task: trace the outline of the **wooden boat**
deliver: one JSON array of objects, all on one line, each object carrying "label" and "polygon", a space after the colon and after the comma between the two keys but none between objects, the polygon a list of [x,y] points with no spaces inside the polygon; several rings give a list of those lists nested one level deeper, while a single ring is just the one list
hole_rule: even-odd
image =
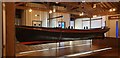
[{"label": "wooden boat", "polygon": [[40,27],[26,26],[16,26],[16,37],[19,42],[30,42],[37,41],[35,42],[42,41],[62,41],[77,40],[82,40],[93,39],[95,37],[100,36],[104,37],[104,32],[105,34],[108,30],[109,31],[110,28],[104,27],[106,28],[101,29],[103,28],[88,29],[80,29],[82,30],[76,29],[69,29],[55,28],[44,27]]}]

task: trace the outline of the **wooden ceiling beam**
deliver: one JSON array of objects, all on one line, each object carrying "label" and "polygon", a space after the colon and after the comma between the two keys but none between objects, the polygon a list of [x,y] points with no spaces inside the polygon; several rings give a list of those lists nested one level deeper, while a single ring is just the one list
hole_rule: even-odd
[{"label": "wooden ceiling beam", "polygon": [[15,6],[17,6],[22,5],[28,3],[26,2],[18,2],[20,3],[16,3]]},{"label": "wooden ceiling beam", "polygon": [[[73,2],[75,3],[71,2],[67,3],[68,2],[62,2],[58,3],[61,5],[65,5],[67,10],[62,11],[64,10],[56,10],[57,13],[65,13],[74,14],[80,16],[78,15],[82,12],[85,12],[85,15],[81,17],[87,16],[85,17],[89,16],[87,17],[92,17],[92,15],[109,15],[117,13],[115,12],[109,12],[109,8],[113,7],[110,3],[106,2],[108,3],[103,2],[105,3],[98,2],[100,3],[93,3],[89,2],[81,4],[83,3],[80,3],[80,4],[77,2]],[[16,6],[16,9],[21,9],[25,10],[30,9],[41,11],[45,11],[50,12],[48,11],[52,9],[50,8],[54,6],[53,4],[53,6],[49,4],[51,3],[44,3],[42,4],[46,5],[47,8],[42,9],[37,7],[23,6]],[[97,4],[97,7],[95,8],[93,8],[93,4]],[[114,5],[113,3],[114,6],[118,8],[117,4]],[[77,6],[77,9],[71,10],[72,8],[76,8]]]},{"label": "wooden ceiling beam", "polygon": [[16,6],[16,10],[17,9],[27,10],[30,9],[42,11],[49,11],[47,9],[43,9],[34,7],[22,6]]},{"label": "wooden ceiling beam", "polygon": [[109,8],[112,8],[112,6],[107,2],[103,3],[107,5],[106,6]]},{"label": "wooden ceiling beam", "polygon": [[104,8],[107,9],[109,8],[105,5],[105,2],[102,2],[99,4],[103,5]]},{"label": "wooden ceiling beam", "polygon": [[[28,10],[29,9],[40,11],[45,11],[49,12],[49,9],[45,9],[34,7],[22,6],[16,6],[16,9]],[[55,12],[62,13],[67,13],[74,14],[72,13],[77,14],[78,14],[78,12],[70,11],[72,12],[66,11],[62,11],[58,10]]]}]

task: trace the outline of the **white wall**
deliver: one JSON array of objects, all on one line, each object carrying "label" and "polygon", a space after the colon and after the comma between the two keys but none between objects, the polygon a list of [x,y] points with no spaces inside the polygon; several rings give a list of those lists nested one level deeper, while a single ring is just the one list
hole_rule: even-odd
[{"label": "white wall", "polygon": [[116,20],[110,20],[109,22],[109,26],[111,29],[109,31],[109,36],[112,37],[116,37]]},{"label": "white wall", "polygon": [[2,58],[2,3],[0,1],[0,58]]},{"label": "white wall", "polygon": [[90,18],[79,18],[75,20],[75,29],[84,29],[84,26],[88,26],[89,28],[89,24],[90,25],[88,21],[82,21],[85,20],[90,20]]},{"label": "white wall", "polygon": [[[85,28],[85,30],[87,26],[89,30],[90,28],[90,21],[84,21],[82,22],[83,24],[82,28],[86,27]],[[88,18],[88,20],[89,20],[89,19]]]},{"label": "white wall", "polygon": [[70,14],[64,13],[53,13],[51,17],[54,18],[52,17],[64,16],[61,18],[51,19],[50,23],[50,27],[58,27],[58,21],[61,21],[62,18],[62,22],[63,20],[66,24],[65,28],[66,27],[70,26],[69,25],[70,19]]},{"label": "white wall", "polygon": [[[35,20],[42,21],[42,27],[47,27],[47,22],[48,16],[48,12],[40,11],[32,10],[32,12],[29,12],[29,10],[24,11],[26,12],[26,25],[28,26],[32,26],[32,21]],[[34,16],[37,15],[39,16]]]},{"label": "white wall", "polygon": [[[42,21],[42,27],[47,27],[47,25],[49,22],[47,22],[47,20],[49,17],[49,13],[44,11],[40,11],[32,10],[32,12],[29,12],[29,10],[26,10],[26,25],[28,26],[32,26],[32,22],[33,20],[37,20]],[[61,16],[62,14],[63,18],[51,19],[50,18],[50,27],[58,27],[58,21],[62,20],[61,19],[66,23],[66,27],[70,26],[69,25],[70,18],[70,14],[64,13],[52,13],[54,14],[50,14],[52,15],[51,18],[58,17],[56,16]],[[35,15],[40,15],[36,17]]]},{"label": "white wall", "polygon": [[108,17],[110,16],[114,16],[112,15],[108,15],[106,21],[106,25],[111,29],[107,32],[106,36],[107,34],[107,37],[112,37],[116,38],[116,21],[118,21],[118,19],[111,19],[110,21]]},{"label": "white wall", "polygon": [[75,22],[75,29],[82,29],[82,19],[76,19]]},{"label": "white wall", "polygon": [[[26,10],[24,14],[26,15],[25,22],[26,25],[28,26],[32,26],[32,20],[38,20],[42,21],[42,27],[47,27],[49,23],[49,22],[47,22],[48,17],[49,19],[49,12],[45,11],[34,10],[31,12],[29,12],[29,8],[28,10]],[[70,14],[64,13],[54,13],[50,14],[51,16],[51,18],[55,17],[60,16],[62,15],[63,17],[64,18],[51,19],[50,21],[50,27],[58,27],[58,21],[60,21],[62,19],[64,19],[62,20],[66,23],[66,27],[70,26],[69,25],[70,18]],[[25,6],[36,7],[44,8],[45,6],[41,4],[29,3]],[[40,16],[35,17],[36,14]],[[24,20],[23,19],[23,21],[24,21]]]},{"label": "white wall", "polygon": [[[47,27],[47,20],[49,16],[48,12],[36,10],[32,10],[32,12],[29,12],[29,8],[28,10],[25,10],[23,14],[25,14],[21,17],[24,17],[22,20],[23,25],[32,26],[32,21],[35,20],[42,21],[42,27]],[[26,6],[35,7],[45,8],[45,5],[33,3],[27,3]],[[34,16],[37,15],[39,16]]]},{"label": "white wall", "polygon": [[[99,17],[91,18],[91,24],[91,28],[101,28],[102,26],[103,23],[104,25],[104,21],[102,21],[103,19],[102,16]],[[97,20],[92,20],[93,19],[99,19]],[[102,19],[100,19],[98,18],[102,18]]]},{"label": "white wall", "polygon": [[[88,27],[89,30],[90,28],[90,18],[79,18],[75,20],[75,29],[84,29],[84,27]],[[100,27],[105,26],[106,16],[100,16],[102,17],[91,18],[91,24],[91,28],[102,28]],[[99,19],[97,18],[102,18],[102,20],[92,20],[93,19]]]}]

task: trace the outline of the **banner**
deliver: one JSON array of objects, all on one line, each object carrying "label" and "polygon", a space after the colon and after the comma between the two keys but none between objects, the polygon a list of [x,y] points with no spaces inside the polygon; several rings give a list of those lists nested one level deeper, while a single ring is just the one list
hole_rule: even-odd
[{"label": "banner", "polygon": [[116,15],[114,16],[109,16],[108,19],[111,20],[116,20],[120,19],[120,15]]}]

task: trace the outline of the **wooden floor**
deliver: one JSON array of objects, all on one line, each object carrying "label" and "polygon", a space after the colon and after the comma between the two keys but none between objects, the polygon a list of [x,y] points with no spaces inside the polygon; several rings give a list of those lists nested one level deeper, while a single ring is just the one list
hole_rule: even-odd
[{"label": "wooden floor", "polygon": [[[92,40],[92,45],[88,44],[90,43],[81,45],[78,44],[74,45],[67,45],[67,44],[63,46],[59,47],[58,48],[57,44],[54,43],[50,44],[35,45],[29,46],[18,44],[16,44],[16,57],[20,58],[23,57],[23,58],[26,57],[24,58],[29,57],[27,58],[31,57],[36,58],[34,57],[39,58],[39,57],[46,58],[57,58],[55,57],[62,58],[67,58],[65,57],[70,58],[82,58],[80,57],[87,58],[91,58],[89,57],[96,58],[104,58],[102,57],[107,58],[119,58],[120,53],[119,53],[120,51],[120,47],[118,42],[120,41],[117,39],[109,38],[105,38],[107,39]],[[97,50],[102,50],[103,48],[107,48],[108,50],[98,51],[100,52],[93,52]],[[75,56],[70,56],[72,55],[77,55]],[[92,51],[92,53],[88,53],[90,52]],[[112,48],[112,49],[108,49],[110,48]],[[85,53],[87,54],[84,54]]]}]

